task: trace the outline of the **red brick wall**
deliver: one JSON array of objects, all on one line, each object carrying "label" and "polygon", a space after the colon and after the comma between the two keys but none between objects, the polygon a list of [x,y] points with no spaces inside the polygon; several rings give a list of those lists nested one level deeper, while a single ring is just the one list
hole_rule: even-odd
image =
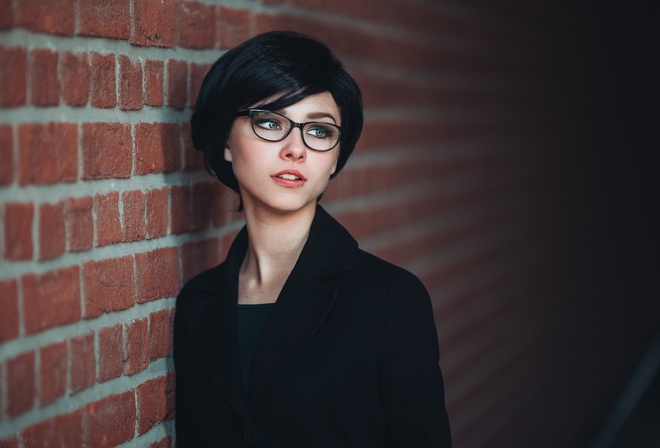
[{"label": "red brick wall", "polygon": [[174,441],[171,327],[175,295],[183,283],[196,273],[219,262],[241,223],[233,194],[210,180],[190,144],[188,119],[201,79],[212,62],[224,51],[256,33],[272,29],[291,29],[315,35],[336,50],[363,88],[366,110],[365,134],[344,171],[330,186],[322,203],[351,230],[365,248],[420,275],[432,295],[437,319],[455,447],[576,447],[601,416],[646,340],[650,326],[643,307],[624,307],[606,280],[613,274],[609,242],[618,229],[612,222],[602,229],[603,176],[592,174],[590,133],[573,131],[588,128],[590,36],[582,33],[590,25],[580,11],[562,5],[532,8],[516,1],[453,3],[430,0],[266,0],[256,1],[116,0],[0,0],[0,399],[0,446],[108,446],[131,442],[139,446],[170,447]]}]

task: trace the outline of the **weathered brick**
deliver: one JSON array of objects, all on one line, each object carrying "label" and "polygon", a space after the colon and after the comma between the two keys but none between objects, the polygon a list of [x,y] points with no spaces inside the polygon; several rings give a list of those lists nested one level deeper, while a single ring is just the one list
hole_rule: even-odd
[{"label": "weathered brick", "polygon": [[26,352],[6,361],[7,389],[7,414],[11,417],[15,417],[33,408],[35,399],[36,384],[35,381],[35,352]]},{"label": "weathered brick", "polygon": [[152,361],[169,356],[171,353],[172,341],[171,337],[172,333],[170,326],[170,311],[167,309],[152,313],[149,317],[149,322],[150,360]]},{"label": "weathered brick", "polygon": [[128,39],[130,36],[130,4],[129,0],[87,0],[80,3],[80,34],[88,36],[103,37],[114,39]]},{"label": "weathered brick", "polygon": [[187,242],[182,245],[182,270],[183,282],[187,282],[195,275],[220,263],[220,250],[219,252],[220,243],[218,239],[207,239],[207,240]]},{"label": "weathered brick", "polygon": [[149,190],[146,194],[146,236],[150,239],[164,236],[167,234],[168,220],[168,190],[166,186],[160,189]]},{"label": "weathered brick", "polygon": [[91,53],[91,81],[90,85],[91,95],[91,105],[98,108],[113,108],[117,105],[116,96],[115,54],[103,55],[97,53]]},{"label": "weathered brick", "polygon": [[16,21],[19,26],[34,31],[69,36],[73,35],[75,26],[75,19],[74,0],[50,0],[46,2],[39,0],[23,0],[19,2],[15,2],[15,7]]},{"label": "weathered brick", "polygon": [[18,337],[19,333],[18,293],[18,288],[17,281],[12,279],[0,280],[0,290],[2,293],[0,296],[0,309],[2,309],[2,317],[0,317],[0,344],[4,342]]},{"label": "weathered brick", "polygon": [[0,30],[6,30],[11,29],[14,24],[14,11],[13,4],[12,0],[0,0],[0,11],[3,11],[3,13],[0,17]]},{"label": "weathered brick", "polygon": [[201,170],[205,168],[204,161],[204,155],[202,151],[195,150],[191,138],[191,127],[189,122],[180,123],[180,138],[183,146],[184,168],[186,171]]},{"label": "weathered brick", "polygon": [[0,165],[0,186],[4,185],[8,185],[12,183],[14,177],[13,172],[13,130],[11,125],[0,125],[0,160],[4,161]]},{"label": "weathered brick", "polygon": [[6,203],[4,207],[4,243],[5,251],[4,258],[10,260],[28,260],[32,258],[34,250],[32,236],[32,225],[34,217],[34,205],[31,203]]},{"label": "weathered brick", "polygon": [[55,106],[59,104],[60,94],[60,83],[58,75],[58,55],[57,51],[46,49],[36,49],[31,51],[30,56],[30,95],[32,104],[38,106]]},{"label": "weathered brick", "polygon": [[189,107],[193,108],[194,107],[201,88],[202,83],[206,75],[211,67],[209,64],[197,64],[191,63],[189,67],[189,91],[188,95],[189,101]]},{"label": "weathered brick", "polygon": [[186,233],[193,229],[193,207],[192,192],[190,186],[186,185],[174,186],[170,189],[171,215],[171,232],[174,234]]},{"label": "weathered brick", "polygon": [[123,237],[120,223],[119,212],[119,196],[117,192],[111,192],[105,195],[96,195],[94,198],[94,208],[96,215],[96,246],[100,247],[116,243],[122,241]]},{"label": "weathered brick", "polygon": [[171,438],[170,436],[166,436],[166,437],[160,440],[149,445],[149,448],[170,448],[172,443]]},{"label": "weathered brick", "polygon": [[84,446],[82,437],[83,425],[83,410],[79,409],[71,413],[65,414],[57,415],[49,419],[30,426],[23,430],[22,435],[26,441],[25,446],[54,447],[77,447]]},{"label": "weathered brick", "polygon": [[116,446],[132,439],[135,434],[136,415],[135,392],[131,390],[124,393],[105,397],[95,402],[90,403],[86,405],[87,417],[87,423],[85,427],[84,434],[85,446],[96,447],[105,447]]},{"label": "weathered brick", "polygon": [[66,391],[67,359],[67,350],[66,341],[56,343],[40,348],[40,405],[43,406],[53,402],[64,395]]},{"label": "weathered brick", "polygon": [[171,172],[180,168],[181,160],[181,148],[179,140],[179,136],[178,125],[174,123],[139,123],[135,125],[135,144],[136,160],[135,173],[140,175],[147,174],[165,172]]},{"label": "weathered brick", "polygon": [[170,376],[162,376],[145,382],[141,384],[136,388],[139,414],[138,429],[139,434],[143,434],[148,431],[158,423],[172,418],[174,410],[174,391],[173,382]]},{"label": "weathered brick", "polygon": [[133,321],[125,324],[126,344],[125,352],[126,358],[123,367],[125,375],[133,375],[143,370],[149,365],[150,359],[150,343],[148,340],[148,321],[146,318]]},{"label": "weathered brick", "polygon": [[94,240],[93,209],[93,199],[89,196],[78,198],[69,198],[66,202],[66,219],[68,246],[68,250],[72,252],[82,251],[92,249]]},{"label": "weathered brick", "polygon": [[27,52],[23,47],[9,48],[0,45],[0,85],[3,87],[0,90],[0,106],[5,107],[16,107],[25,105],[27,96]]},{"label": "weathered brick", "polygon": [[83,265],[83,272],[85,299],[85,318],[99,317],[103,313],[127,309],[135,304],[135,287],[133,261],[131,256],[97,261],[89,261]]},{"label": "weathered brick", "polygon": [[132,167],[132,141],[130,124],[111,122],[100,122],[98,123],[82,123],[82,145],[83,167],[83,178],[88,179],[117,178],[130,178]]},{"label": "weathered brick", "polygon": [[124,348],[123,337],[123,326],[120,324],[113,327],[104,328],[99,331],[99,344],[98,377],[98,382],[104,382],[120,376],[123,371],[124,355],[123,346]]},{"label": "weathered brick", "polygon": [[64,102],[71,106],[84,106],[89,101],[90,71],[90,64],[88,55],[85,53],[79,53],[63,52],[60,59],[62,82],[62,94]]},{"label": "weathered brick", "polygon": [[64,200],[54,204],[41,204],[39,208],[39,229],[40,259],[52,259],[60,256],[66,251],[66,234],[65,223]]},{"label": "weathered brick", "polygon": [[132,45],[145,46],[174,47],[176,40],[176,4],[175,0],[134,0],[134,28],[131,41]]},{"label": "weathered brick", "polygon": [[178,292],[179,282],[178,251],[175,247],[157,249],[150,252],[136,254],[136,274],[138,285],[138,302],[142,303],[162,298],[175,296]]},{"label": "weathered brick", "polygon": [[121,110],[138,110],[143,108],[143,93],[142,82],[143,76],[141,63],[137,60],[131,60],[128,56],[119,55],[120,79],[119,106]]},{"label": "weathered brick", "polygon": [[25,274],[21,279],[23,294],[24,318],[25,329],[28,334],[33,334],[46,329],[72,323],[80,319],[81,315],[80,298],[79,269],[76,265],[71,267],[49,272],[40,275],[32,274]]},{"label": "weathered brick", "polygon": [[145,84],[143,98],[144,104],[150,106],[158,107],[164,105],[164,62],[156,60],[147,60],[144,65],[145,77]]},{"label": "weathered brick", "polygon": [[187,48],[205,49],[214,47],[215,43],[215,7],[211,5],[205,5],[204,3],[192,1],[178,3],[178,45]]},{"label": "weathered brick", "polygon": [[146,217],[145,210],[146,206],[144,193],[139,190],[135,190],[122,193],[123,215],[123,235],[124,241],[136,241],[144,239],[146,235],[146,230],[145,221]]},{"label": "weathered brick", "polygon": [[[49,184],[63,182],[73,182],[77,180],[78,174],[77,140],[78,132],[77,125],[72,123],[51,123],[20,124],[18,130],[19,152],[19,181],[21,185],[38,184]],[[49,151],[44,151],[45,147]]]},{"label": "weathered brick", "polygon": [[94,332],[89,334],[74,338],[70,342],[71,346],[70,365],[70,383],[69,385],[71,393],[77,393],[90,387],[95,384],[96,378],[96,361],[94,349]]},{"label": "weathered brick", "polygon": [[188,64],[187,62],[170,59],[167,63],[167,72],[168,76],[167,91],[167,102],[168,106],[178,109],[183,109],[185,106],[187,101],[188,85]]},{"label": "weathered brick", "polygon": [[250,37],[250,23],[252,19],[252,13],[248,10],[228,8],[220,5],[218,13],[217,39],[219,47],[225,49],[234,47],[246,40]]}]

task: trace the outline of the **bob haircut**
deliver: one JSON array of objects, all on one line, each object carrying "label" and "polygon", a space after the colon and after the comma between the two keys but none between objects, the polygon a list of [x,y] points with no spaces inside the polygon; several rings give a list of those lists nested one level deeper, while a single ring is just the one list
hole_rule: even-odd
[{"label": "bob haircut", "polygon": [[314,38],[293,32],[268,32],[254,37],[231,49],[218,59],[210,69],[203,81],[191,120],[192,141],[195,149],[203,151],[206,168],[213,177],[240,194],[238,182],[234,175],[231,163],[224,160],[224,151],[236,113],[254,107],[274,111],[290,106],[306,98],[326,91],[331,94],[340,111],[341,121],[340,151],[336,171],[331,177],[338,175],[354,148],[363,128],[363,116],[361,94],[358,86],[329,48]]}]

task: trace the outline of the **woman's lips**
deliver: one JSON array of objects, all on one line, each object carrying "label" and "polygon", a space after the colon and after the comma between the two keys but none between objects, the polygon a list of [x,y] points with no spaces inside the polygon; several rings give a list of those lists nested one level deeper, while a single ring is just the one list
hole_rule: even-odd
[{"label": "woman's lips", "polygon": [[295,170],[285,170],[275,174],[271,176],[275,182],[281,185],[289,187],[297,187],[302,186],[306,182],[306,178],[299,172]]}]

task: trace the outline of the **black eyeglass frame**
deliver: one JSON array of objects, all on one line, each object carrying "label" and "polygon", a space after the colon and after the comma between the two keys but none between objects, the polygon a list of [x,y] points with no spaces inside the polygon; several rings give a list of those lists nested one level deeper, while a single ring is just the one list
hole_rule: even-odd
[{"label": "black eyeglass frame", "polygon": [[[312,121],[313,122],[298,123],[279,113],[263,109],[249,109],[236,113],[234,117],[246,116],[250,118],[251,127],[255,135],[264,141],[275,142],[281,141],[288,137],[294,128],[298,128],[300,131],[302,140],[306,147],[314,151],[321,152],[326,152],[335,148],[339,143],[341,139],[341,127],[333,123]],[[289,129],[281,138],[274,140],[268,139],[260,136],[254,128],[253,116],[257,113],[267,113],[274,114],[285,119],[290,122],[291,125]],[[337,128],[337,140],[329,149],[320,149],[312,148],[307,142],[303,130],[304,127],[311,124],[315,124]]]}]

